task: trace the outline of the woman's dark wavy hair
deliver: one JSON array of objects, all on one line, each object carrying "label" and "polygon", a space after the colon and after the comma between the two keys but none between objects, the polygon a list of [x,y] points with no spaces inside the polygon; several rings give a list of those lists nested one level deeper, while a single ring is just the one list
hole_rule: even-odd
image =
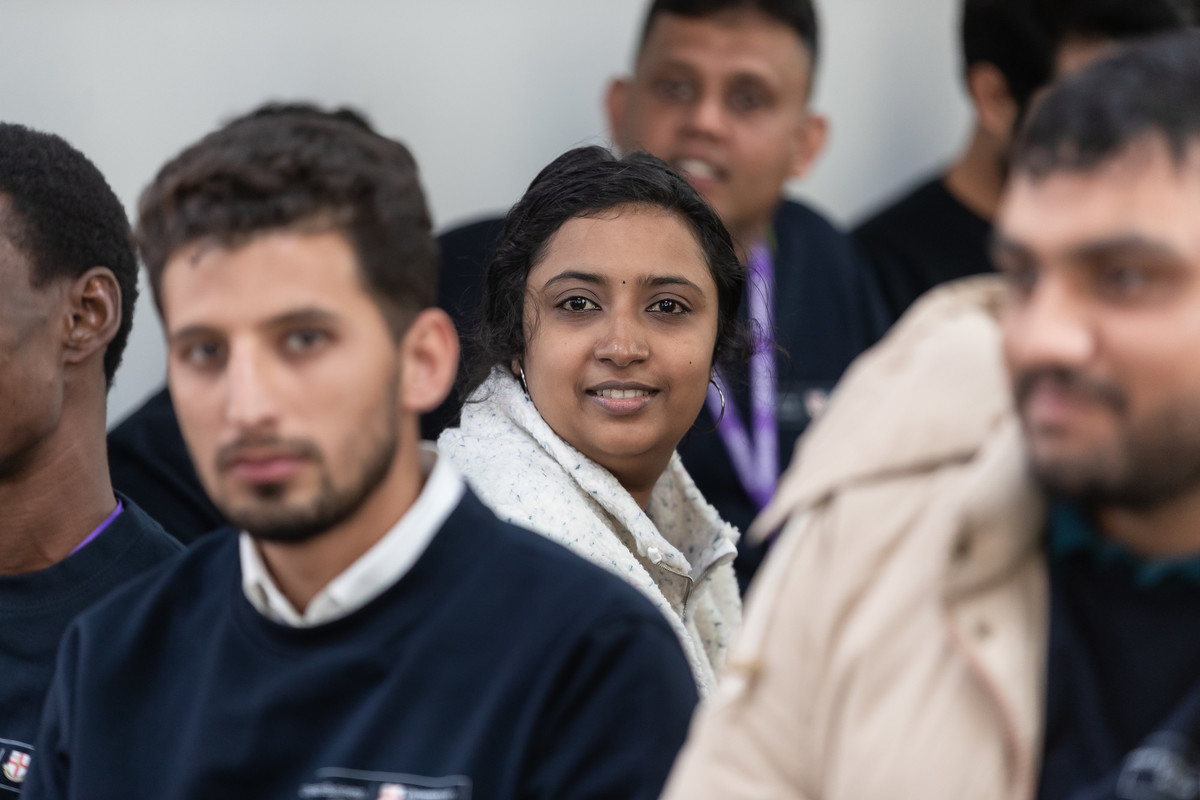
[{"label": "woman's dark wavy hair", "polygon": [[486,269],[483,298],[474,333],[476,355],[470,368],[467,395],[485,381],[493,366],[521,358],[525,350],[524,310],[527,278],[532,268],[542,259],[549,241],[564,223],[575,218],[595,217],[620,207],[649,207],[673,213],[686,223],[699,245],[718,291],[718,323],[713,362],[733,361],[745,352],[745,335],[737,316],[747,276],[724,224],[698,193],[662,160],[641,151],[619,158],[605,148],[589,145],[562,154],[541,171],[506,217],[503,229]]}]

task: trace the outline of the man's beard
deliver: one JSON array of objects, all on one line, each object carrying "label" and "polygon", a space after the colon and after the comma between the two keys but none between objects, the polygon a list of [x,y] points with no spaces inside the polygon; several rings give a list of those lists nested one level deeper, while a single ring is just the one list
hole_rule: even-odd
[{"label": "man's beard", "polygon": [[[355,468],[353,479],[341,486],[335,485],[329,468],[319,450],[309,442],[256,438],[242,440],[224,449],[217,459],[227,458],[241,446],[274,447],[301,454],[313,461],[319,469],[320,483],[316,496],[304,504],[288,503],[286,499],[288,488],[286,482],[258,485],[254,490],[257,502],[235,505],[213,498],[220,510],[232,523],[258,540],[282,543],[299,543],[307,541],[339,525],[354,515],[382,484],[393,465],[399,437],[398,422],[393,414],[384,413],[381,430],[365,434],[352,463]],[[383,408],[394,409],[396,403],[390,402]]]},{"label": "man's beard", "polygon": [[1194,402],[1179,401],[1137,421],[1129,420],[1127,398],[1120,388],[1110,383],[1092,379],[1070,369],[1030,370],[1017,377],[1016,390],[1018,408],[1022,407],[1035,382],[1041,379],[1058,381],[1074,393],[1107,406],[1119,422],[1116,438],[1066,459],[1039,458],[1034,451],[1030,456],[1035,477],[1051,495],[1090,508],[1123,508],[1136,511],[1144,511],[1159,507],[1200,485],[1200,397]]}]

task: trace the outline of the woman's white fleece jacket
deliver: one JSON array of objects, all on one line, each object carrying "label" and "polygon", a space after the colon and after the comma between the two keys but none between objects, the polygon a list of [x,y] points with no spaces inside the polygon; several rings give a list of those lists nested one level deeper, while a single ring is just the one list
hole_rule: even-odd
[{"label": "woman's white fleece jacket", "polygon": [[508,371],[498,367],[463,407],[461,427],[445,430],[438,441],[438,450],[460,470],[478,496],[502,519],[537,532],[625,580],[640,591],[664,614],[679,638],[702,697],[711,690],[741,616],[741,604],[732,565],[738,534],[703,498],[675,453],[653,489],[648,509],[643,511],[612,474],[580,453],[555,434]]}]

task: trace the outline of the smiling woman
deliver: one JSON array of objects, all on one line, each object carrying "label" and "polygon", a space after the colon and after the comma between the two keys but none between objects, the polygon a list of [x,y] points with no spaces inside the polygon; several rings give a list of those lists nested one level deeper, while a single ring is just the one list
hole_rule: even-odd
[{"label": "smiling woman", "polygon": [[636,586],[662,610],[679,636],[702,694],[710,688],[741,614],[732,565],[737,534],[700,495],[674,451],[701,411],[716,362],[739,351],[740,334],[736,317],[746,275],[721,222],[693,189],[663,162],[642,153],[619,159],[600,147],[571,150],[545,168],[511,212],[487,272],[473,390],[463,410],[461,426],[444,432],[438,448],[459,467],[480,497],[501,517],[544,534]]}]

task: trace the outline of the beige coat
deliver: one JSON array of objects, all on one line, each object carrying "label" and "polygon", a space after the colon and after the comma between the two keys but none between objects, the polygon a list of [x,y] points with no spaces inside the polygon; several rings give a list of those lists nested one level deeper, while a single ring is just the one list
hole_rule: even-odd
[{"label": "beige coat", "polygon": [[823,417],[799,445],[795,459],[755,531],[786,523],[782,537],[748,598],[747,616],[718,689],[699,713],[665,795],[670,800],[711,798],[804,798],[828,800],[907,800],[1032,798],[1035,793],[1041,732],[1048,589],[1040,542],[1045,504],[1027,474],[1019,426],[1013,411],[995,315],[1003,288],[994,277],[953,284],[922,300],[881,343],[852,366]]}]

